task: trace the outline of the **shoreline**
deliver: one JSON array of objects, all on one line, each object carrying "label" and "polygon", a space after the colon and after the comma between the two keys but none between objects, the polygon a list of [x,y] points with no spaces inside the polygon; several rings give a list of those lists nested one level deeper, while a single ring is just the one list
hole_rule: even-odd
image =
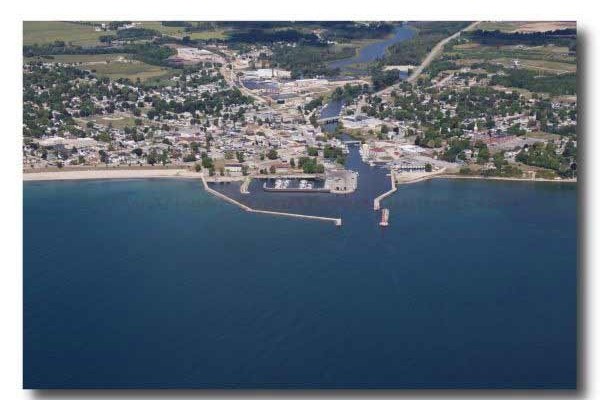
[{"label": "shoreline", "polygon": [[114,179],[174,178],[193,178],[200,179],[202,174],[185,169],[95,169],[91,170],[53,171],[29,172],[23,172],[22,181],[54,181],[77,180]]},{"label": "shoreline", "polygon": [[399,185],[402,184],[408,184],[415,183],[432,179],[470,179],[475,180],[498,181],[523,182],[536,183],[577,183],[577,179],[559,179],[561,180],[539,178],[533,179],[520,178],[512,177],[490,177],[478,176],[446,174],[436,174],[438,175],[424,176],[420,177],[413,180],[396,183]]},{"label": "shoreline", "polygon": [[[84,169],[52,171],[47,170],[38,172],[28,171],[22,173],[22,181],[51,181],[74,180],[113,179],[176,178],[189,178],[202,179],[202,173],[183,168],[115,168],[113,169]],[[490,177],[444,173],[434,174],[416,177],[412,179],[402,181],[397,180],[396,185],[410,184],[424,181],[432,179],[472,179],[477,180],[500,181],[529,182],[534,183],[540,182],[551,183],[577,183],[577,179],[547,179],[541,178],[531,179],[511,177]],[[221,182],[242,181],[247,181],[248,177],[218,177],[206,180],[217,183]],[[271,176],[259,177],[262,178],[268,178]],[[258,177],[250,177],[253,179]]]}]

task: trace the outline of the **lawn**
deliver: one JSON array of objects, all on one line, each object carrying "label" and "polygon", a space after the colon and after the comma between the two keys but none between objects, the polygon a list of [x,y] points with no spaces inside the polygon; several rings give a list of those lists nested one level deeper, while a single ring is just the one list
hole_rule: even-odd
[{"label": "lawn", "polygon": [[23,21],[23,44],[26,45],[51,43],[58,40],[59,41],[69,42],[74,45],[87,46],[95,45],[99,44],[98,38],[107,32],[96,32],[92,26],[84,25],[76,23],[55,21]]}]

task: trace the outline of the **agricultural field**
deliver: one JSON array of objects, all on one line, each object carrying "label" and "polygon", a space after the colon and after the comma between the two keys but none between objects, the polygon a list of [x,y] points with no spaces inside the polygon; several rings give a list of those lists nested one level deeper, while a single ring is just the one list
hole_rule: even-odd
[{"label": "agricultural field", "polygon": [[150,79],[159,78],[167,76],[172,70],[169,68],[151,65],[131,58],[129,54],[95,54],[93,55],[55,55],[50,58],[44,58],[30,57],[25,59],[25,62],[37,60],[48,62],[71,64],[81,69],[88,70],[100,76],[105,76],[111,79],[127,78],[134,81],[139,78],[142,82]]},{"label": "agricultural field", "polygon": [[471,42],[455,45],[452,49],[448,49],[447,53],[457,55],[460,59],[483,60],[491,60],[501,58],[505,58],[533,60],[541,60],[551,62],[565,63],[572,64],[576,69],[576,57],[570,54],[568,48],[551,45],[537,46],[511,45],[499,46],[489,46]]},{"label": "agricultural field", "polygon": [[77,64],[90,66],[104,63],[104,64],[112,62],[123,62],[128,61],[130,56],[124,53],[118,53],[114,54],[101,54],[79,55],[55,55],[44,57],[25,57],[24,62],[37,61],[60,63]]},{"label": "agricultural field", "polygon": [[531,22],[507,21],[487,21],[480,23],[477,27],[477,29],[492,31],[497,30],[504,32],[521,32],[525,33],[532,32],[542,32],[555,30],[559,29],[576,28],[576,22],[572,21],[557,21],[547,22],[543,21]]},{"label": "agricultural field", "polygon": [[23,44],[27,45],[52,43],[55,41],[63,41],[74,45],[85,46],[99,45],[99,37],[106,34],[106,32],[96,32],[92,26],[69,22],[51,21],[25,21],[23,24]]},{"label": "agricultural field", "polygon": [[[540,60],[532,60],[524,59],[519,61],[519,67],[525,69],[536,71],[542,74],[552,74],[575,73],[577,69],[576,64],[552,61]],[[501,65],[508,68],[514,66],[513,59],[505,58],[491,59],[490,62]]]},{"label": "agricultural field", "polygon": [[180,38],[184,36],[189,36],[192,40],[227,39],[227,34],[225,30],[216,28],[214,29],[208,29],[196,32],[187,32],[184,27],[170,26],[165,26],[159,21],[140,21],[140,23],[143,28],[155,30],[163,34]]},{"label": "agricultural field", "polygon": [[192,32],[187,35],[193,40],[198,40],[221,39],[226,39],[228,36],[226,30],[220,29],[213,30],[209,30],[198,32]]}]

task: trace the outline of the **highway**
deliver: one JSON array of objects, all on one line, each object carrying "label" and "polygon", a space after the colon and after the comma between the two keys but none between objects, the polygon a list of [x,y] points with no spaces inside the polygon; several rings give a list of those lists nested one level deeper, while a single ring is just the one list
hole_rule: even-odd
[{"label": "highway", "polygon": [[[437,43],[431,51],[423,60],[419,66],[415,69],[413,71],[406,81],[411,83],[415,82],[426,67],[430,65],[433,60],[441,53],[445,45],[452,40],[458,37],[462,32],[474,29],[476,25],[480,24],[480,21],[475,21],[466,27],[450,36],[444,39]],[[394,89],[395,85],[393,85],[380,91],[374,94],[379,96],[390,93]]]}]

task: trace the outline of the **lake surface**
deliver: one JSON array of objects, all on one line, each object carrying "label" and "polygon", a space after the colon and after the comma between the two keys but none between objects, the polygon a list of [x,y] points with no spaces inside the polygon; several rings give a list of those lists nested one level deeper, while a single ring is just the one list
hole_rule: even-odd
[{"label": "lake surface", "polygon": [[391,210],[389,228],[378,227],[379,214],[371,210],[373,196],[390,186],[385,170],[363,165],[352,150],[347,165],[360,173],[358,191],[352,195],[265,193],[257,180],[251,186],[252,195],[239,195],[239,185],[214,185],[254,206],[344,218],[342,228],[329,223],[250,214],[205,192],[197,180],[157,180],[32,182],[24,183],[24,385],[28,388],[448,388],[573,388],[576,384],[577,195],[575,185],[451,180],[435,180],[403,186],[382,204]]},{"label": "lake surface", "polygon": [[343,71],[352,72],[359,72],[362,68],[364,71],[364,67],[357,67],[356,64],[363,64],[372,62],[379,58],[383,57],[387,48],[388,47],[396,43],[409,39],[414,35],[415,31],[409,28],[400,26],[395,28],[391,37],[378,41],[372,43],[361,48],[356,56],[349,58],[332,61],[327,65],[331,68],[339,68]]}]

